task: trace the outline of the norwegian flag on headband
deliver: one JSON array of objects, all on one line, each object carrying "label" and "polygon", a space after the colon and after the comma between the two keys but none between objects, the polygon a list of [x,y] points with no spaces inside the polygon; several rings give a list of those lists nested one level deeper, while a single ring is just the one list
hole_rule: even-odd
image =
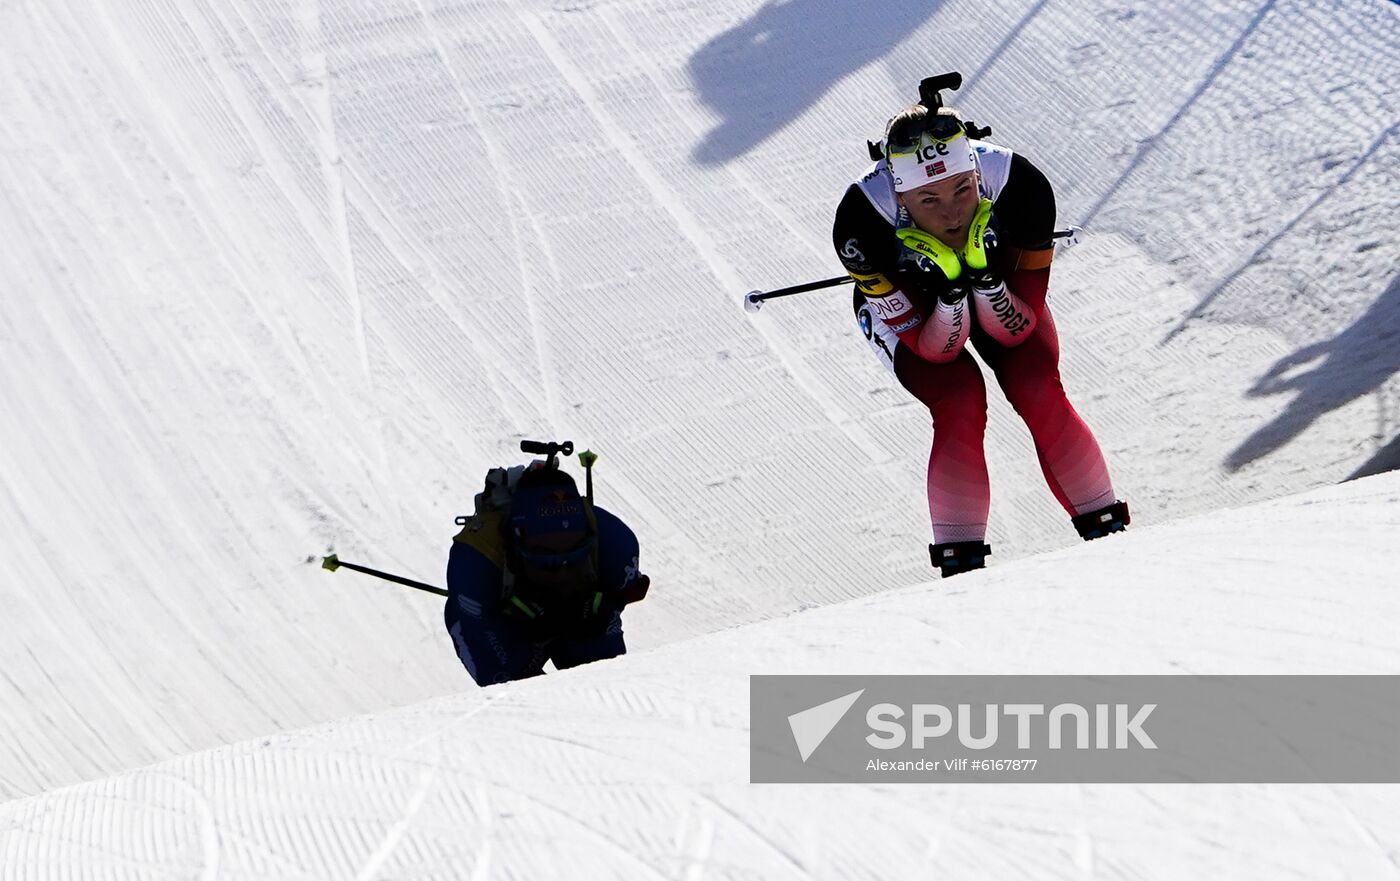
[{"label": "norwegian flag on headband", "polygon": [[925,166],[926,177],[934,177],[938,175],[944,174],[946,170],[946,166],[944,162],[940,160]]}]

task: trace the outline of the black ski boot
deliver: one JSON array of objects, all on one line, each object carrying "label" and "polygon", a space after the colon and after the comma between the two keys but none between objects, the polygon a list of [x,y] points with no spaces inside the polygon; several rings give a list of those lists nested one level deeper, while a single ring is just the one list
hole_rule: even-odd
[{"label": "black ski boot", "polygon": [[985,567],[985,559],[991,552],[990,546],[981,541],[965,541],[929,545],[931,563],[940,568],[942,578],[946,578],[956,574]]},{"label": "black ski boot", "polygon": [[1112,533],[1122,532],[1131,522],[1127,504],[1121,500],[1097,510],[1073,517],[1072,522],[1075,528],[1085,541],[1097,539]]}]

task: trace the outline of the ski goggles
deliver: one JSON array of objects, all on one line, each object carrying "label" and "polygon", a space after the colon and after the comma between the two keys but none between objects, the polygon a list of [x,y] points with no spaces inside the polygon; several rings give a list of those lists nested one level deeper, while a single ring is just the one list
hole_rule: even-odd
[{"label": "ski goggles", "polygon": [[921,120],[906,119],[886,134],[886,155],[897,153],[914,153],[919,149],[926,135],[931,141],[947,143],[954,140],[960,135],[965,135],[965,127],[955,116],[931,112]]},{"label": "ski goggles", "polygon": [[954,117],[946,115],[931,115],[922,120],[912,120],[892,127],[886,146],[886,160],[896,192],[903,193],[971,171],[977,168],[972,145],[962,124]]}]

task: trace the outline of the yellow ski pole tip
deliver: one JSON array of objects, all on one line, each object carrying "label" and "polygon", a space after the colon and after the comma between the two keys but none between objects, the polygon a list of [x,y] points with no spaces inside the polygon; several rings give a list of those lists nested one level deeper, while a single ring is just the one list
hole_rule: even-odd
[{"label": "yellow ski pole tip", "polygon": [[337,555],[333,553],[323,558],[323,568],[333,572],[339,568],[340,564]]}]

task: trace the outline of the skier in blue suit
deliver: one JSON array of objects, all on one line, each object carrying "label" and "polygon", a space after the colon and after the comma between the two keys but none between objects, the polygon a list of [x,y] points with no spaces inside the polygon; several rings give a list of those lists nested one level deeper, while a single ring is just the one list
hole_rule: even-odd
[{"label": "skier in blue suit", "polygon": [[[644,597],[650,581],[638,571],[639,545],[636,535],[622,520],[579,495],[574,479],[560,469],[553,458],[512,474],[507,508],[481,511],[466,520],[451,549],[447,570],[448,599],[443,617],[460,659],[478,686],[485,686],[543,674],[547,660],[560,669],[623,655],[626,651],[621,616],[624,606]],[[493,491],[489,476],[485,497]]]}]

